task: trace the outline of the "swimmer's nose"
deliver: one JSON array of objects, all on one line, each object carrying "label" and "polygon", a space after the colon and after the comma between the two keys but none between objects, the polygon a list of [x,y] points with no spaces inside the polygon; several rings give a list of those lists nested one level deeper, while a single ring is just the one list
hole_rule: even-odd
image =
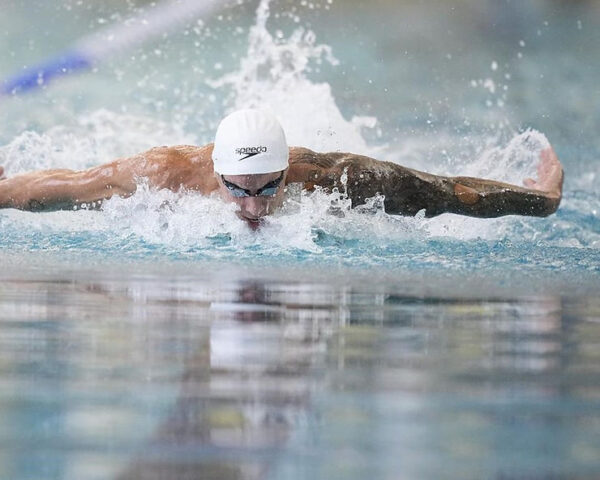
[{"label": "swimmer's nose", "polygon": [[241,206],[241,212],[244,217],[252,220],[256,220],[268,214],[268,202],[264,198],[256,197],[250,197],[246,198]]}]

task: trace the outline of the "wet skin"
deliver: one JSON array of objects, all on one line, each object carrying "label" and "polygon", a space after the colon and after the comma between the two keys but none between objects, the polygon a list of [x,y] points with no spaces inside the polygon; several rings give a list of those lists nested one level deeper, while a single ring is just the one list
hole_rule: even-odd
[{"label": "wet skin", "polygon": [[[220,176],[215,174],[219,187],[219,194],[224,201],[234,203],[239,206],[238,216],[242,219],[246,221],[251,228],[255,229],[259,227],[261,218],[272,213],[283,204],[284,196],[285,178],[287,175],[287,169],[275,196],[259,196],[237,197],[233,196],[230,191],[224,184]],[[281,175],[281,172],[273,172],[275,173],[248,175],[228,175],[222,176],[226,181],[246,190],[253,195],[271,182],[278,179]]]}]

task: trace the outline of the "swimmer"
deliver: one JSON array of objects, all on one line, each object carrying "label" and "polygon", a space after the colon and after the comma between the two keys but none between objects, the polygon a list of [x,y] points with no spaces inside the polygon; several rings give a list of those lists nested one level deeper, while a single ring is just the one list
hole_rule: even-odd
[{"label": "swimmer", "polygon": [[155,189],[167,189],[177,192],[195,192],[205,195],[216,193],[225,201],[238,204],[238,215],[253,228],[257,228],[264,217],[276,211],[284,201],[286,185],[298,183],[308,192],[320,188],[329,193],[336,188],[346,193],[354,208],[377,194],[383,195],[387,214],[414,215],[423,209],[427,217],[448,213],[487,218],[508,215],[548,216],[557,210],[562,197],[563,169],[552,147],[542,150],[537,168],[538,180],[524,179],[524,187],[478,178],[437,176],[387,162],[349,153],[318,153],[305,148],[288,147],[283,129],[275,117],[264,111],[247,109],[234,112],[219,124],[214,143],[204,146],[189,146],[157,147],[143,153],[82,171],[60,169],[31,172],[7,178],[0,166],[0,207],[36,211],[99,207],[106,200],[115,195],[126,197],[133,194],[142,179]]}]

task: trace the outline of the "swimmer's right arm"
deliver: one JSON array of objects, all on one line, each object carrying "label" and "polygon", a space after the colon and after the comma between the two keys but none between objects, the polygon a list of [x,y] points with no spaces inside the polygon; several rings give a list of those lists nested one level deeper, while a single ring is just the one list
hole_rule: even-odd
[{"label": "swimmer's right arm", "polygon": [[184,189],[208,194],[216,188],[216,182],[212,174],[212,143],[203,147],[196,147],[183,145],[171,147],[158,147],[128,158],[119,159],[103,165],[80,171],[68,170],[47,170],[27,173],[8,178],[4,177],[4,169],[0,166],[0,208],[12,208],[30,211],[68,210],[80,206],[91,208],[98,208],[103,201],[115,196],[127,197],[135,193],[141,179],[153,188],[177,191]]},{"label": "swimmer's right arm", "polygon": [[124,197],[130,196],[136,191],[138,179],[142,177],[148,178],[150,184],[159,186],[167,166],[166,157],[160,149],[154,149],[139,155],[117,160],[103,165],[80,171],[61,169],[37,171],[26,173],[7,178],[4,175],[4,169],[0,166],[0,208],[11,208],[28,211],[44,211],[67,210],[82,206],[95,209],[104,201],[116,195]]},{"label": "swimmer's right arm", "polygon": [[127,196],[135,192],[135,185],[127,180],[128,175],[118,173],[114,163],[82,171],[66,170],[67,169],[36,171],[18,175],[0,180],[0,208],[11,208],[28,211],[49,211],[69,209],[84,205],[91,207],[96,207],[103,201],[115,195]]}]

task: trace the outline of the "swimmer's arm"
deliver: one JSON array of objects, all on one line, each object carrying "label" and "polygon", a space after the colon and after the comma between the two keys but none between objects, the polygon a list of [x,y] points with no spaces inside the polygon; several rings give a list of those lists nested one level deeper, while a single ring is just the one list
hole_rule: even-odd
[{"label": "swimmer's arm", "polygon": [[295,148],[291,152],[291,165],[288,183],[301,182],[308,191],[318,186],[330,191],[334,188],[347,193],[354,207],[363,204],[366,200],[379,194],[383,195],[386,213],[404,215],[414,215],[423,209],[429,218],[445,213],[452,213],[485,218],[516,214],[521,215],[546,216],[555,212],[561,201],[563,174],[562,167],[551,147],[543,151],[538,166],[538,182],[528,179],[524,181],[528,188],[489,180],[465,177],[444,177],[406,168],[390,162],[382,162],[368,157],[342,153],[316,153],[306,149]]},{"label": "swimmer's arm", "polygon": [[[142,154],[138,156],[117,160],[103,165],[80,171],[63,169],[57,170],[48,170],[31,172],[0,180],[0,208],[11,208],[29,211],[50,211],[72,209],[82,205],[88,208],[98,208],[104,200],[108,199],[115,195],[126,197],[132,195],[136,190],[138,177],[148,177],[151,183],[160,167],[160,162],[153,161]],[[2,170],[0,177],[4,175]]]},{"label": "swimmer's arm", "polygon": [[424,207],[427,216],[434,216],[443,213],[453,213],[477,217],[488,218],[509,215],[520,215],[545,217],[556,212],[562,198],[562,190],[564,175],[562,167],[553,149],[549,148],[542,151],[537,168],[538,180],[524,179],[526,188],[506,183],[491,180],[468,177],[440,177],[413,171],[415,177],[426,181],[428,186],[423,186],[423,195],[428,198],[428,206]]},{"label": "swimmer's arm", "polygon": [[116,194],[125,196],[134,193],[131,189],[117,181],[109,165],[82,171],[77,171],[64,169],[30,172],[5,179],[0,182],[0,208],[11,208],[28,211],[50,211],[70,209],[83,205],[91,207],[98,207],[100,203]]}]

